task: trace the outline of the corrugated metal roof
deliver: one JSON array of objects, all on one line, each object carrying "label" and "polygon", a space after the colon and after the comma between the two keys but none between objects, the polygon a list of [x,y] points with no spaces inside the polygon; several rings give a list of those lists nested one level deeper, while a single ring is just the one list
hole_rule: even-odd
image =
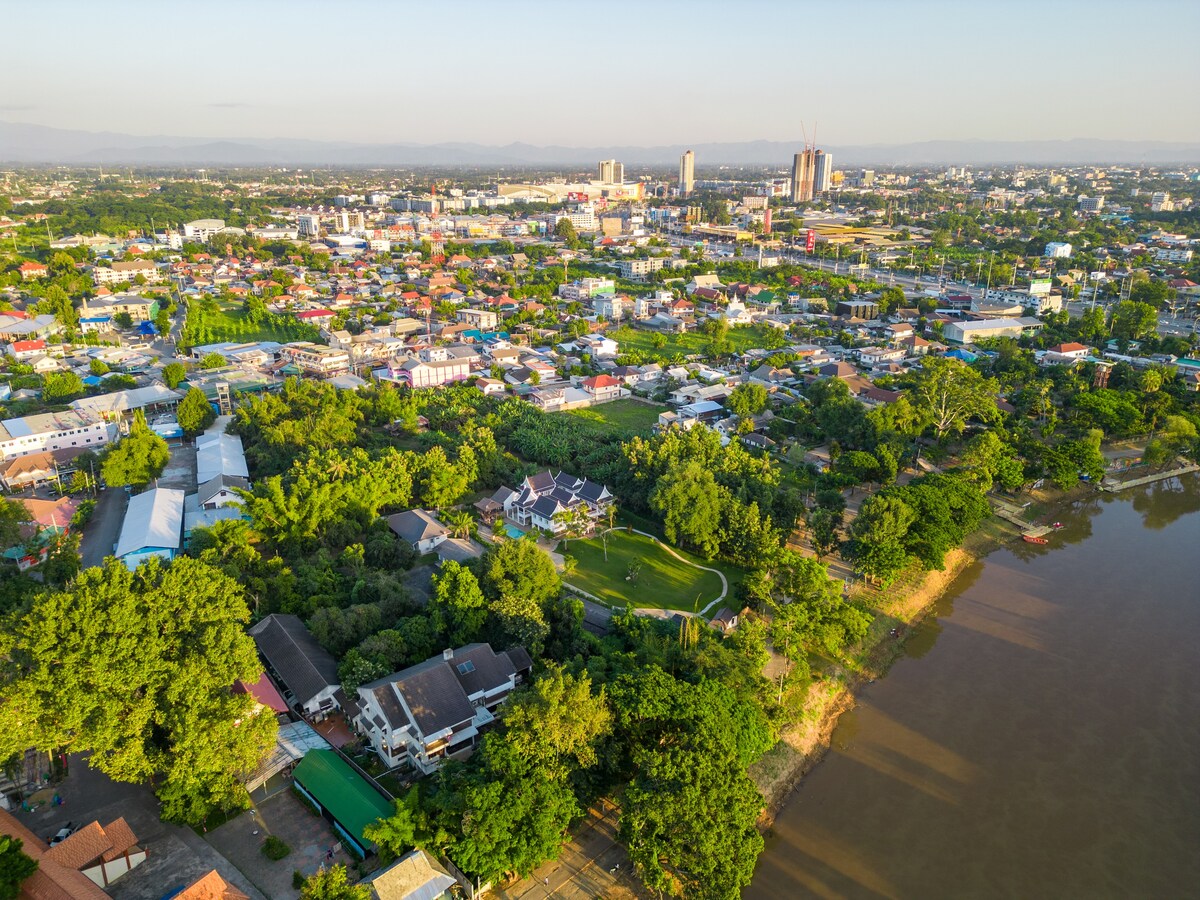
[{"label": "corrugated metal roof", "polygon": [[179,489],[155,488],[132,498],[129,503],[116,551],[117,558],[147,548],[161,548],[175,550],[180,549],[185,493]]}]

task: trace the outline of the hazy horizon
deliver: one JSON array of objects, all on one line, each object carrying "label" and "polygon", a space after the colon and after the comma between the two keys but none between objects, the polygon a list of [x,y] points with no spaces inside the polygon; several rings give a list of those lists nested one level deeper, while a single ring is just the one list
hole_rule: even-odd
[{"label": "hazy horizon", "polygon": [[461,143],[579,147],[625,144],[651,146],[764,140],[799,143],[805,133],[824,145],[884,145],[933,141],[1200,140],[1200,116],[1180,103],[1172,86],[1200,83],[1200,54],[1164,51],[1163,35],[1200,34],[1200,5],[1182,0],[1149,0],[1134,9],[1126,3],[1016,0],[980,7],[945,0],[825,2],[610,2],[602,6],[523,0],[503,3],[463,0],[454,7],[359,0],[333,4],[305,0],[151,6],[135,16],[116,3],[49,0],[8,9],[9,33],[29,38],[9,45],[10,89],[0,107],[0,120],[93,132],[213,139],[303,139],[365,143]]}]

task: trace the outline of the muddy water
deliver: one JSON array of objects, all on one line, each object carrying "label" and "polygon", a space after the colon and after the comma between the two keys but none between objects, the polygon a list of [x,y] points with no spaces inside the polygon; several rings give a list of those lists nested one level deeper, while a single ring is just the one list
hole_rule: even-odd
[{"label": "muddy water", "polygon": [[1045,547],[1022,544],[994,553],[965,573],[910,642],[888,676],[863,690],[858,707],[839,722],[830,756],[807,777],[778,818],[746,898],[841,897],[864,898],[1163,898],[1200,896],[1200,477],[1189,476],[1125,494],[1090,498],[1058,516],[1065,525]]}]

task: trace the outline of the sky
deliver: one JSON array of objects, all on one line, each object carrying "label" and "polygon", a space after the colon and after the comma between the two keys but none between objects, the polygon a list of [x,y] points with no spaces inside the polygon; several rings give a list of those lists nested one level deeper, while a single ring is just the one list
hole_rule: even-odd
[{"label": "sky", "polygon": [[128,4],[111,0],[6,0],[3,15],[7,40],[0,89],[0,120],[92,131],[220,138],[297,138],[378,142],[647,146],[761,139],[795,141],[815,130],[821,145],[891,144],[943,139],[1036,140],[1083,138],[1200,142],[1200,111],[1194,92],[1200,81],[1200,3],[1195,0],[997,0],[987,3],[970,0],[639,0],[429,0],[251,0]]}]

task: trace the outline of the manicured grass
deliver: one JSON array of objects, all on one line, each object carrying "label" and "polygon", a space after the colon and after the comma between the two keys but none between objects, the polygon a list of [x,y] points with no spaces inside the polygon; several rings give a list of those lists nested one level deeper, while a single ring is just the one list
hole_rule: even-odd
[{"label": "manicured grass", "polygon": [[[659,350],[654,347],[655,332],[624,326],[609,332],[607,336],[617,341],[619,346],[619,353],[639,352],[649,357],[669,359],[679,355],[683,356],[705,352],[711,340],[698,330],[679,334],[664,334],[665,343]],[[774,332],[778,336],[778,331],[770,326],[754,325],[736,327],[729,330],[727,337],[730,346],[736,354],[751,349],[768,347],[767,333]]]},{"label": "manicured grass", "polygon": [[312,326],[281,315],[269,315],[256,324],[249,321],[240,305],[223,303],[215,313],[202,311],[198,302],[190,305],[184,332],[185,338],[192,346],[222,342],[249,343],[259,341],[274,341],[282,343],[305,340],[314,340],[318,338],[317,330]]},{"label": "manicured grass", "polygon": [[[577,560],[577,569],[564,580],[612,605],[699,611],[721,593],[721,582],[715,573],[694,568],[672,556],[650,538],[622,531],[613,531],[608,536],[607,561],[601,537],[567,541],[558,549]],[[641,562],[641,571],[635,580],[627,581],[630,563]]]},{"label": "manicured grass", "polygon": [[595,406],[572,410],[562,414],[582,419],[604,431],[631,431],[649,434],[657,423],[658,415],[668,407],[652,405],[636,400],[628,399],[620,399]]}]

